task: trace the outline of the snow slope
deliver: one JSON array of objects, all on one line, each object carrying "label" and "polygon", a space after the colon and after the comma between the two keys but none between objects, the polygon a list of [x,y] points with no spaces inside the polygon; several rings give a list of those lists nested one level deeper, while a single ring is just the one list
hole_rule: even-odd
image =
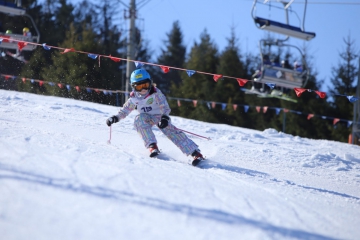
[{"label": "snow slope", "polygon": [[110,137],[110,130],[104,121],[119,110],[115,107],[81,101],[0,90],[0,238],[5,240],[32,239],[42,240],[57,239],[218,239],[360,239],[360,147],[332,141],[307,139],[282,133],[272,129],[258,131],[218,124],[211,124],[172,116],[173,122],[178,128],[213,138],[209,141],[193,137],[208,160],[200,168],[189,165],[189,158],[181,153],[158,129],[153,128],[163,155],[162,159],[151,159],[133,127],[134,113],[112,127],[111,144],[106,144]]}]

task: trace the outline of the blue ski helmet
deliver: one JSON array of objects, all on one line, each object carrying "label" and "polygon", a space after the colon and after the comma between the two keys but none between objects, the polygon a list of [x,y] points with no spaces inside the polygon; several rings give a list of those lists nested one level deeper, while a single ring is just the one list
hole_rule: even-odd
[{"label": "blue ski helmet", "polygon": [[141,68],[133,71],[131,75],[130,80],[131,85],[135,84],[136,83],[148,80],[152,83],[152,81],[149,73],[144,69],[141,69]]}]

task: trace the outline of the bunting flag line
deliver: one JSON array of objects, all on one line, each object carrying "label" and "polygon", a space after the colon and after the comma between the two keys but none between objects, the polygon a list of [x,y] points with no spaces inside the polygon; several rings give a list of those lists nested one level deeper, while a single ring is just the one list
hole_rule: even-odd
[{"label": "bunting flag line", "polygon": [[[17,39],[9,38],[12,42],[18,42],[18,49],[21,51],[26,45],[30,45],[41,46],[46,50],[50,50],[52,48],[62,50],[61,55],[70,52],[75,52],[85,54],[94,59],[98,57],[99,61],[99,67],[100,65],[100,57],[106,58],[110,58],[112,60],[116,62],[120,62],[122,60],[130,62],[134,62],[136,67],[140,68],[146,64],[149,65],[161,67],[166,74],[170,69],[174,69],[184,71],[186,71],[189,77],[190,77],[197,71],[174,67],[161,65],[153,63],[145,62],[141,62],[133,60],[109,56],[75,50],[74,48],[64,48],[46,45],[46,43],[41,44],[32,42],[22,41]],[[223,75],[204,72],[198,72],[202,74],[212,75],[215,82],[218,82],[219,79],[225,79],[223,78],[233,79],[237,80],[241,87],[245,85],[247,81],[251,81],[254,82],[254,80],[247,80],[242,79],[230,76],[225,76]],[[305,91],[314,92],[321,98],[325,98],[327,93],[315,90],[298,88],[294,88],[294,90],[298,98]],[[352,103],[359,99],[355,97],[348,97],[349,101]],[[270,88],[274,88],[275,84],[270,83],[266,83]],[[0,45],[3,40],[3,38],[0,38]]]}]

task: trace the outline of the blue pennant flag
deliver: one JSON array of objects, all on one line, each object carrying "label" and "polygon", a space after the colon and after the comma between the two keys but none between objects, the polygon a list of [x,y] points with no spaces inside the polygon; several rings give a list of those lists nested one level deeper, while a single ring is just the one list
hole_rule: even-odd
[{"label": "blue pennant flag", "polygon": [[196,71],[192,70],[186,70],[187,73],[190,78],[192,75],[196,73]]},{"label": "blue pennant flag", "polygon": [[31,79],[30,82],[33,83],[35,82],[34,79]]},{"label": "blue pennant flag", "polygon": [[278,115],[280,113],[281,109],[282,108],[276,108],[275,111],[276,111],[276,115]]},{"label": "blue pennant flag", "polygon": [[327,117],[326,116],[322,116],[322,119],[326,119]]},{"label": "blue pennant flag", "polygon": [[272,89],[274,89],[276,85],[277,84],[271,83],[266,83],[266,85],[270,87]]},{"label": "blue pennant flag", "polygon": [[70,85],[66,85],[66,87],[69,91],[71,88],[71,86]]},{"label": "blue pennant flag", "polygon": [[245,105],[244,108],[245,113],[247,113],[248,112],[249,106],[247,105]]},{"label": "blue pennant flag", "polygon": [[13,81],[14,80],[16,79],[16,76],[13,76],[11,77]]},{"label": "blue pennant flag", "polygon": [[227,105],[226,103],[222,103],[222,110],[225,110]]},{"label": "blue pennant flag", "polygon": [[347,125],[348,129],[352,124],[352,121],[348,121]]},{"label": "blue pennant flag", "polygon": [[90,93],[91,93],[91,89],[90,88],[86,88],[87,92]]},{"label": "blue pennant flag", "polygon": [[296,114],[301,115],[302,113],[303,112],[295,111]]},{"label": "blue pennant flag", "polygon": [[135,61],[135,64],[136,68],[141,68],[143,65],[144,67],[144,63],[139,62]]},{"label": "blue pennant flag", "polygon": [[104,95],[107,95],[107,91],[105,89],[103,92]]},{"label": "blue pennant flag", "polygon": [[45,50],[50,50],[51,48],[50,47],[45,44],[47,43],[43,43],[42,45]]},{"label": "blue pennant flag", "polygon": [[51,86],[55,86],[56,85],[52,82],[47,83]]},{"label": "blue pennant flag", "polygon": [[112,91],[108,91],[108,94],[111,95],[112,95]]},{"label": "blue pennant flag", "polygon": [[359,99],[359,98],[352,96],[347,96],[348,100],[352,103],[353,103]]},{"label": "blue pennant flag", "polygon": [[88,57],[94,59],[94,60],[99,56],[96,54],[88,54]]},{"label": "blue pennant flag", "polygon": [[3,39],[4,38],[0,38],[0,45],[2,43]]},{"label": "blue pennant flag", "polygon": [[210,110],[211,108],[211,106],[209,102],[207,102],[207,106]]}]

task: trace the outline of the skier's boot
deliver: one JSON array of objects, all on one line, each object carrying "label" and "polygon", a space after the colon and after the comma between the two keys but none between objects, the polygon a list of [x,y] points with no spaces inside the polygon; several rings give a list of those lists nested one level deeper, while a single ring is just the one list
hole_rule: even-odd
[{"label": "skier's boot", "polygon": [[150,152],[150,157],[154,157],[160,154],[160,152],[158,148],[156,143],[151,143],[153,144],[150,144],[148,148]]},{"label": "skier's boot", "polygon": [[200,150],[195,150],[191,155],[193,158],[192,165],[195,166],[199,164],[202,160],[206,160],[205,159],[201,153],[200,154]]}]

